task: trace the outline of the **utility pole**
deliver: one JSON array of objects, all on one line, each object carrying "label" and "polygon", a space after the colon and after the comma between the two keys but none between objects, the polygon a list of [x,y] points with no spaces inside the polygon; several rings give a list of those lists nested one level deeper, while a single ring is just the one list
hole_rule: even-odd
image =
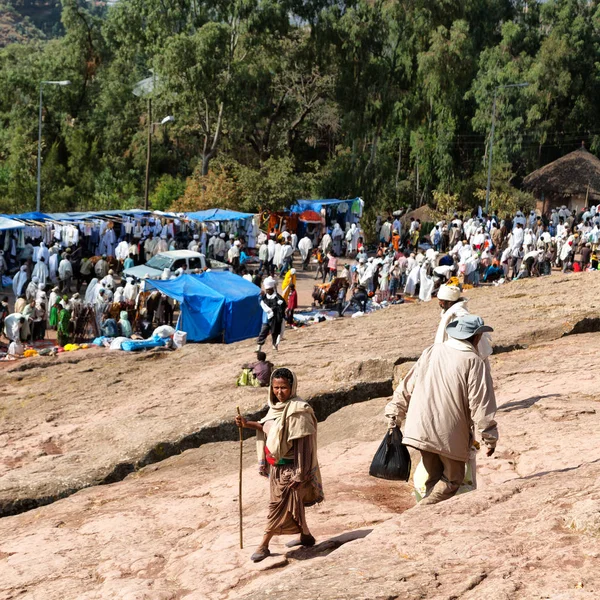
[{"label": "utility pole", "polygon": [[148,211],[149,201],[149,195],[150,173],[151,154],[152,136],[152,130],[153,126],[152,121],[152,101],[150,96],[148,99],[148,124],[147,147],[147,156],[145,180],[144,209]]}]

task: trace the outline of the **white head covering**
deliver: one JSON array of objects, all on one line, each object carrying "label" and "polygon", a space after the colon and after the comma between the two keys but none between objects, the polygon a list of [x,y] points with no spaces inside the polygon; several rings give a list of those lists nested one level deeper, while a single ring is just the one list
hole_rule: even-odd
[{"label": "white head covering", "polygon": [[221,233],[220,236],[220,238],[225,239],[226,236],[225,233]]},{"label": "white head covering", "polygon": [[267,277],[263,282],[263,286],[265,290],[268,289],[275,289],[276,285],[276,283],[275,279],[271,277]]},{"label": "white head covering", "polygon": [[438,291],[438,299],[443,300],[455,302],[460,299],[461,291],[458,287],[454,286],[450,286],[443,284],[445,285],[441,285]]}]

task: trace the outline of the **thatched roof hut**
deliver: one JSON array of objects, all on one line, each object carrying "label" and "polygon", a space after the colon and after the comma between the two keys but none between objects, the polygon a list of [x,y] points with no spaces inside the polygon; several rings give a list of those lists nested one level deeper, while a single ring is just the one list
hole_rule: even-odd
[{"label": "thatched roof hut", "polygon": [[580,209],[600,201],[600,159],[582,147],[529,174],[523,181],[523,188],[532,193],[538,200],[538,209],[545,214],[553,208],[564,205],[571,209]]}]

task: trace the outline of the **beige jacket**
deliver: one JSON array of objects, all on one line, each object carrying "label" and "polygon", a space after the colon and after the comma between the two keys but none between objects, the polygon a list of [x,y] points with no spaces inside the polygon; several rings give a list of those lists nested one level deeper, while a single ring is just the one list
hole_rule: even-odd
[{"label": "beige jacket", "polygon": [[405,444],[418,449],[433,452],[465,463],[469,458],[469,450],[475,427],[479,430],[480,439],[489,447],[495,447],[498,437],[497,425],[495,420],[496,402],[490,370],[485,368],[484,360],[480,357],[471,344],[450,338],[442,344],[435,344],[424,351],[420,358],[395,391],[392,399],[386,407],[385,414],[391,424],[406,419],[403,432]]}]

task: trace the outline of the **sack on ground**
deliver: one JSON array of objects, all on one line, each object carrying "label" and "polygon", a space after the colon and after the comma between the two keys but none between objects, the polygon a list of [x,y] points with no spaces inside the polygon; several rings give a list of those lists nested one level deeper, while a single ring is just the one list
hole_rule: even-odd
[{"label": "sack on ground", "polygon": [[393,480],[408,481],[411,469],[411,458],[408,450],[402,442],[402,434],[399,427],[394,427],[387,432],[374,457],[370,467],[369,474],[372,476],[388,480]]}]

